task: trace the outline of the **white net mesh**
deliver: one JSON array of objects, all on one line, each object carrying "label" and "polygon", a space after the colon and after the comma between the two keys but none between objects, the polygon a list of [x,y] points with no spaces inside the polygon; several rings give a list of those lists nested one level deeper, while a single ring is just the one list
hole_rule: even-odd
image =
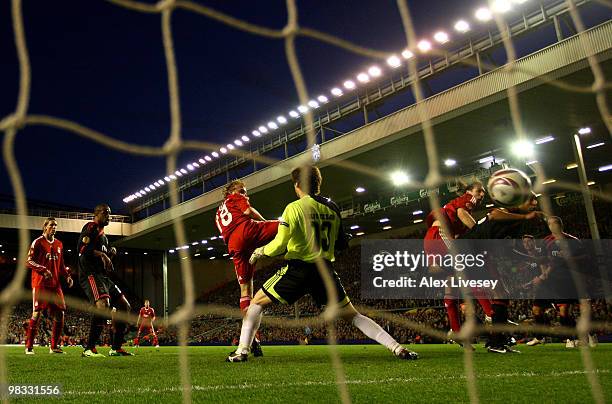
[{"label": "white net mesh", "polygon": [[[177,170],[177,156],[185,150],[213,151],[220,145],[196,141],[185,141],[182,135],[178,77],[172,33],[172,16],[177,9],[197,14],[251,34],[285,41],[285,54],[300,104],[307,105],[311,98],[302,71],[295,44],[296,37],[306,37],[369,58],[385,60],[390,56],[388,52],[367,48],[328,34],[300,26],[297,4],[292,0],[286,2],[287,20],[283,29],[272,29],[246,22],[194,2],[167,0],[152,4],[123,0],[109,0],[112,4],[140,13],[160,15],[167,72],[171,118],[170,132],[164,145],[157,147],[128,143],[75,122],[48,115],[33,115],[29,113],[32,75],[24,29],[21,0],[12,0],[13,29],[19,64],[19,92],[14,112],[0,120],[0,128],[3,132],[3,159],[9,175],[15,197],[19,231],[19,249],[16,276],[0,296],[0,303],[3,307],[0,331],[1,340],[5,341],[11,312],[7,309],[19,301],[29,299],[29,291],[22,290],[25,274],[25,260],[29,243],[26,219],[28,210],[22,176],[15,158],[14,145],[18,132],[26,126],[39,125],[61,129],[123,153],[144,156],[163,156],[166,160],[166,171],[171,174]],[[191,258],[186,250],[179,250],[185,304],[169,318],[167,325],[177,326],[180,349],[181,389],[184,403],[193,401],[187,348],[190,320],[204,314],[230,314],[238,319],[239,311],[225,306],[204,305],[196,306]],[[591,42],[573,0],[568,0],[569,15],[578,33],[578,39],[593,76],[593,83],[582,87],[560,80],[552,74],[537,75],[543,82],[571,92],[591,94],[595,97],[601,118],[608,132],[612,135],[612,121],[607,101],[610,85],[605,78],[597,57],[596,45]],[[407,64],[412,79],[410,86],[416,102],[414,106],[424,141],[428,164],[428,171],[424,181],[411,184],[415,188],[434,188],[446,181],[440,170],[441,164],[432,117],[439,113],[428,109],[419,76],[416,58],[410,58]],[[507,56],[504,81],[510,84],[506,91],[513,132],[517,139],[524,139],[526,134],[517,87],[524,77],[536,77],[530,71],[517,67],[516,53],[508,25],[500,14],[493,14]],[[332,347],[335,340],[335,327],[332,321],[337,315],[337,308],[330,304],[321,320],[304,319],[291,321],[264,317],[264,324],[271,326],[296,327],[326,325]],[[439,339],[445,339],[445,335],[428,325],[360,306],[362,312]],[[584,343],[580,351],[595,403],[606,402],[589,349]],[[419,49],[408,2],[397,0],[397,8],[404,28],[407,49]],[[343,402],[351,401],[343,365],[335,349],[330,353],[340,397]],[[470,401],[474,403],[481,400],[477,389],[472,352],[465,349],[464,364]],[[593,325],[590,318],[590,302],[583,300],[577,330],[579,336],[584,342]],[[466,326],[462,329],[462,338],[469,340],[481,331],[474,319],[474,309],[468,299]],[[605,201],[612,201],[612,194],[591,191],[582,183],[563,183],[564,188],[583,192],[589,199],[592,194]],[[308,150],[316,143],[314,114],[310,111],[304,115]],[[177,246],[188,243],[182,218],[178,217],[173,222]],[[536,177],[535,192],[545,192],[546,174],[541,166],[534,165]],[[348,162],[334,162],[333,164],[358,172],[373,173],[370,167]],[[6,350],[0,347],[0,384],[7,382]],[[170,206],[175,206],[180,202],[176,182],[169,182]],[[68,305],[85,311],[96,312],[82,301],[67,299]],[[270,165],[276,161],[263,156],[247,155],[251,159]],[[329,277],[323,276],[332,302],[336,301]],[[438,195],[432,192],[429,196],[432,209],[440,206]],[[551,214],[552,208],[545,197],[542,210]],[[472,59],[463,59],[459,63],[476,64]],[[386,173],[380,173],[380,181],[386,181]],[[234,149],[233,154],[240,156],[245,153]],[[564,330],[545,330],[562,334]],[[601,328],[610,329],[606,324],[599,324]],[[487,64],[478,63],[479,68]]]}]

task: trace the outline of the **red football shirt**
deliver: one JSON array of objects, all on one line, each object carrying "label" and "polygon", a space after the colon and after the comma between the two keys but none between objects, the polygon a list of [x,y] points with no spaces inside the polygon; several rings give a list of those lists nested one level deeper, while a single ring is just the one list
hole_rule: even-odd
[{"label": "red football shirt", "polygon": [[[27,267],[32,270],[32,288],[43,288],[52,289],[61,287],[59,279],[60,274],[64,276],[70,275],[70,270],[64,265],[63,256],[63,246],[61,240],[55,239],[50,243],[43,235],[32,242],[28,255],[27,263]],[[45,279],[43,274],[48,269],[52,275],[50,279]]]},{"label": "red football shirt", "polygon": [[220,206],[217,211],[215,219],[217,227],[225,242],[227,244],[232,233],[239,225],[246,221],[251,220],[250,216],[243,213],[250,208],[249,198],[241,194],[230,194]]},{"label": "red football shirt", "polygon": [[[458,209],[461,208],[465,210],[469,213],[473,210],[476,205],[477,201],[475,197],[468,193],[465,194],[450,201],[441,208],[443,217],[447,218],[449,227],[454,236],[464,234],[468,229],[460,220],[457,214]],[[429,214],[426,220],[427,225],[430,227],[435,220],[435,217],[432,210]]]},{"label": "red football shirt", "polygon": [[140,310],[140,314],[143,326],[144,325],[150,325],[152,320],[155,318],[155,313],[153,308],[151,307],[147,308],[143,306]]}]

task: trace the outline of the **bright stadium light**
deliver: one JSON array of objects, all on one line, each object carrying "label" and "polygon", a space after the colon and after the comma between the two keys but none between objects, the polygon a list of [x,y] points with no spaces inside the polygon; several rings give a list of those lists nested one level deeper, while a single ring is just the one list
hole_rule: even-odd
[{"label": "bright stadium light", "polygon": [[261,135],[261,133],[257,130],[253,130],[252,133],[255,137],[260,137]]},{"label": "bright stadium light", "polygon": [[242,141],[237,139],[237,140],[234,141],[234,144],[237,146],[243,146],[243,142]]},{"label": "bright stadium light", "polygon": [[200,243],[197,241],[193,242],[192,241],[191,245],[197,245]]},{"label": "bright stadium light", "polygon": [[449,40],[449,36],[446,32],[442,31],[439,31],[434,34],[434,40],[439,43],[442,44],[447,43]]},{"label": "bright stadium light", "polygon": [[142,195],[146,195],[144,194],[149,193],[143,189],[140,190],[142,191],[140,191]]},{"label": "bright stadium light", "polygon": [[177,179],[177,176],[173,174],[172,174],[169,176],[172,181],[173,179],[173,181]]},{"label": "bright stadium light", "polygon": [[182,177],[182,174],[178,169],[174,174],[179,177]]},{"label": "bright stadium light", "polygon": [[432,48],[432,43],[426,40],[422,40],[417,43],[417,47],[420,51],[424,53],[430,51]]},{"label": "bright stadium light", "polygon": [[361,236],[365,234],[364,232],[359,232],[354,235],[356,236]]},{"label": "bright stadium light", "polygon": [[357,229],[361,226],[357,225],[353,225],[349,227],[351,228],[349,229],[353,230]]},{"label": "bright stadium light", "polygon": [[578,130],[578,132],[581,136],[582,135],[590,134],[592,132],[590,127],[583,127]]},{"label": "bright stadium light", "polygon": [[218,158],[219,156],[219,154],[215,151],[214,150],[211,154],[214,158]]},{"label": "bright stadium light", "polygon": [[414,57],[414,53],[411,51],[407,49],[404,49],[401,54],[404,59],[409,59],[413,57]]},{"label": "bright stadium light", "polygon": [[610,164],[608,165],[602,166],[598,168],[599,173],[600,172],[604,172],[607,171],[612,170],[612,164]]},{"label": "bright stadium light", "polygon": [[195,169],[193,165],[192,164],[188,164],[187,167],[190,171],[193,171]]},{"label": "bright stadium light", "polygon": [[590,186],[594,185],[597,183],[594,181],[588,181],[587,185]]},{"label": "bright stadium light", "polygon": [[600,142],[598,143],[593,144],[585,147],[588,149],[591,149],[599,147],[605,145],[605,142]]},{"label": "bright stadium light", "polygon": [[277,122],[281,124],[285,124],[287,123],[287,119],[283,116],[278,116],[277,118]]},{"label": "bright stadium light", "polygon": [[299,113],[293,110],[289,111],[289,113],[290,117],[297,118],[299,117]]},{"label": "bright stadium light", "polygon": [[206,164],[206,160],[205,162],[204,158],[201,158],[198,160],[200,164]]},{"label": "bright stadium light", "polygon": [[477,9],[475,13],[475,18],[480,21],[486,22],[491,20],[492,19],[492,15],[491,10],[485,7],[484,7]]},{"label": "bright stadium light", "polygon": [[201,166],[197,163],[199,162],[193,162],[192,165],[197,168],[198,168]]},{"label": "bright stadium light", "polygon": [[412,222],[415,224],[417,224],[423,222],[423,219],[417,219]]},{"label": "bright stadium light", "polygon": [[470,26],[468,22],[464,20],[460,20],[455,23],[454,28],[457,32],[464,33],[469,31],[470,30]]},{"label": "bright stadium light", "polygon": [[355,190],[355,192],[360,193],[362,193],[366,191],[366,189],[362,187],[357,187]]},{"label": "bright stadium light", "polygon": [[275,122],[271,121],[267,123],[268,128],[273,129],[278,129],[278,125]]},{"label": "bright stadium light", "polygon": [[219,238],[220,237],[214,236],[213,236],[208,239],[213,240],[215,240]]},{"label": "bright stadium light", "polygon": [[556,179],[550,179],[542,182],[543,185],[555,183],[556,181]]},{"label": "bright stadium light", "polygon": [[181,173],[186,174],[189,172],[184,168],[181,168],[180,171]]},{"label": "bright stadium light", "polygon": [[308,110],[308,107],[303,105],[301,105],[297,107],[298,111],[303,114],[304,112],[305,114]]},{"label": "bright stadium light", "polygon": [[404,172],[402,171],[396,171],[391,174],[391,179],[392,181],[395,186],[399,186],[407,184],[410,180],[408,175]]},{"label": "bright stadium light", "polygon": [[455,166],[457,162],[453,159],[445,159],[444,162],[445,166],[450,167],[451,167]]},{"label": "bright stadium light", "polygon": [[417,216],[418,215],[423,214],[423,211],[421,210],[417,210],[412,212],[413,216]]},{"label": "bright stadium light", "polygon": [[226,145],[227,149],[232,150],[236,149],[235,148],[233,144],[228,144]]},{"label": "bright stadium light", "polygon": [[390,219],[388,218],[382,218],[378,221],[381,223],[385,223],[390,221]]},{"label": "bright stadium light", "polygon": [[397,67],[401,66],[401,60],[396,55],[392,55],[386,61],[389,66],[393,68],[397,68]]},{"label": "bright stadium light", "polygon": [[127,198],[123,198],[123,202],[126,203],[129,201],[129,198],[125,197]]},{"label": "bright stadium light", "polygon": [[213,247],[208,247],[207,250],[210,251],[214,249]]},{"label": "bright stadium light", "polygon": [[487,204],[484,206],[487,208],[493,207],[495,205],[491,203]]},{"label": "bright stadium light", "polygon": [[342,96],[343,94],[342,90],[339,88],[336,87],[331,89],[331,94],[337,97]]},{"label": "bright stadium light", "polygon": [[226,154],[228,150],[224,147],[220,148],[221,153]]},{"label": "bright stadium light", "polygon": [[525,158],[529,157],[533,157],[534,153],[534,145],[532,142],[525,140],[520,140],[513,143],[511,147],[514,155]]},{"label": "bright stadium light", "polygon": [[167,183],[168,182],[172,180],[171,179],[169,176],[165,176],[164,179]]},{"label": "bright stadium light", "polygon": [[213,260],[217,257],[213,256],[212,256],[208,259],[211,260]]},{"label": "bright stadium light", "polygon": [[248,142],[251,140],[245,135],[244,134],[241,138],[243,142]]},{"label": "bright stadium light", "polygon": [[385,226],[381,229],[385,230],[388,230],[392,228],[392,226],[388,225],[386,226]]},{"label": "bright stadium light", "polygon": [[368,70],[368,74],[373,77],[377,77],[381,76],[382,72],[382,70],[377,66],[371,66]]},{"label": "bright stadium light", "polygon": [[319,95],[317,98],[317,100],[321,103],[327,103],[329,101],[328,97],[327,97],[324,95]]},{"label": "bright stadium light", "polygon": [[368,74],[362,72],[357,75],[357,80],[362,83],[366,83],[370,81],[370,76],[369,78]]},{"label": "bright stadium light", "polygon": [[148,186],[146,188],[145,186],[145,191],[148,192],[152,191],[151,190]]},{"label": "bright stadium light", "polygon": [[260,131],[263,135],[264,134],[268,132],[268,129],[264,126],[263,125],[258,127],[259,133]]},{"label": "bright stadium light", "polygon": [[509,0],[493,0],[491,7],[494,12],[499,13],[504,13],[510,11],[512,7],[511,1]]},{"label": "bright stadium light", "polygon": [[208,242],[208,240],[201,240],[201,244],[207,244]]},{"label": "bright stadium light", "polygon": [[578,167],[577,163],[570,163],[568,164],[567,164],[565,168],[568,170],[575,169]]},{"label": "bright stadium light", "polygon": [[319,107],[319,103],[318,102],[314,100],[310,100],[309,102],[308,100],[308,106],[311,108],[315,109]]},{"label": "bright stadium light", "polygon": [[351,90],[355,88],[356,86],[356,85],[352,80],[348,80],[344,82],[343,85],[345,88]]}]

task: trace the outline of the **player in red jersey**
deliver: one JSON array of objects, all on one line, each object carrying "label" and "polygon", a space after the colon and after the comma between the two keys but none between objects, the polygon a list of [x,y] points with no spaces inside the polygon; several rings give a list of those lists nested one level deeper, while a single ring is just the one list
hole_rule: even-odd
[{"label": "player in red jersey", "polygon": [[[471,229],[477,223],[471,214],[472,210],[480,204],[484,197],[485,193],[483,185],[480,181],[475,181],[465,187],[463,195],[448,202],[438,211],[439,219],[437,219],[434,211],[430,212],[425,221],[429,228],[424,239],[424,249],[427,254],[437,254],[444,255],[448,253],[449,242]],[[459,333],[461,325],[458,298],[458,290],[447,288],[445,292],[444,303],[451,329],[451,333]],[[491,317],[493,312],[489,298],[476,289],[472,291],[474,296],[479,302],[486,316]],[[450,234],[445,234],[440,220],[444,220],[445,225]]]},{"label": "player in red jersey", "polygon": [[69,287],[72,287],[73,283],[69,268],[64,265],[63,254],[63,245],[61,241],[55,238],[57,223],[56,218],[50,217],[44,221],[42,235],[33,241],[29,250],[27,262],[27,267],[32,270],[32,281],[33,311],[28,325],[26,343],[26,354],[34,354],[33,345],[40,321],[42,311],[47,310],[53,319],[53,323],[50,353],[64,354],[59,346],[60,336],[64,323],[64,312],[66,308],[59,277],[64,276]]},{"label": "player in red jersey", "polygon": [[138,329],[136,338],[134,340],[134,344],[136,347],[139,346],[140,335],[144,329],[144,335],[153,334],[153,345],[157,348],[159,348],[158,340],[157,335],[155,331],[153,323],[156,318],[154,309],[150,306],[150,302],[147,298],[144,302],[144,306],[140,310],[137,322],[137,327]]},{"label": "player in red jersey", "polygon": [[[266,221],[256,209],[250,205],[246,187],[242,180],[233,180],[224,189],[224,201],[218,208],[215,218],[217,227],[223,238],[228,248],[228,252],[233,260],[238,282],[240,287],[240,307],[243,317],[246,313],[253,297],[253,276],[255,265],[249,264],[249,259],[254,250],[270,242],[277,235],[279,221],[275,220]],[[252,350],[255,356],[261,356],[262,352],[257,340],[253,344]]]}]

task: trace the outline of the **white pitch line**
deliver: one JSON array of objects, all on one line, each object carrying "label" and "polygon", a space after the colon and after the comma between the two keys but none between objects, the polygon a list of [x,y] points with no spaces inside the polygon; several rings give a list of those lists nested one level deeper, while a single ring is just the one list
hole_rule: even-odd
[{"label": "white pitch line", "polygon": [[[289,383],[285,382],[281,384],[275,383],[249,383],[225,385],[219,385],[201,386],[195,385],[191,386],[191,391],[195,392],[199,392],[242,389],[258,389],[284,387],[334,386],[338,383],[331,381],[306,381]],[[183,388],[174,386],[163,388],[153,388],[149,387],[105,390],[94,390],[86,391],[72,390],[64,391],[62,395],[81,396],[119,394],[171,393],[181,392]],[[558,371],[547,373],[523,372],[502,373],[496,374],[477,375],[477,379],[514,378],[549,377],[565,377],[575,375],[584,375],[590,373],[585,370]],[[432,377],[411,377],[407,378],[373,379],[364,379],[347,380],[346,385],[367,385],[376,384],[409,383],[431,381]],[[465,376],[461,375],[454,376],[436,376],[436,380],[465,380]],[[611,371],[607,369],[599,369],[592,372],[596,374],[607,374]]]}]

